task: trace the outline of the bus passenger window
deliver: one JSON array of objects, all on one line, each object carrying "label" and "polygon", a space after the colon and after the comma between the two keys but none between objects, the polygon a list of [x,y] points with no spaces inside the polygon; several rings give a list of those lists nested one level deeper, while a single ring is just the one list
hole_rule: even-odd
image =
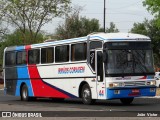
[{"label": "bus passenger window", "polygon": [[17,52],[17,56],[16,63],[18,65],[26,64],[27,60],[26,62],[26,51],[19,51],[21,52]]},{"label": "bus passenger window", "polygon": [[55,62],[68,62],[69,60],[69,45],[65,45],[63,46],[59,46],[55,47]]},{"label": "bus passenger window", "polygon": [[52,47],[50,48],[42,48],[41,51],[41,63],[53,63],[54,61],[54,48]]},{"label": "bus passenger window", "polygon": [[7,52],[5,55],[5,65],[7,66],[11,66],[15,65],[16,61],[16,52]]},{"label": "bus passenger window", "polygon": [[91,41],[90,44],[90,49],[102,48],[102,42],[100,41]]},{"label": "bus passenger window", "polygon": [[29,64],[39,64],[39,60],[40,59],[39,55],[40,57],[39,53],[40,55],[39,49],[34,49],[36,50],[29,50],[28,52],[28,56]]},{"label": "bus passenger window", "polygon": [[71,45],[71,60],[74,61],[79,61],[86,60],[87,48],[87,47],[86,43],[77,43],[79,44],[75,44]]}]

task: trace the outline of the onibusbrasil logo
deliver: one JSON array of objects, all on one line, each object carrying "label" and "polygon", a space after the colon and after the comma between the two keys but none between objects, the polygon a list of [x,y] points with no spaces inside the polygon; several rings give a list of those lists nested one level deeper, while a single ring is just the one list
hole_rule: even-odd
[{"label": "onibusbrasil logo", "polygon": [[42,114],[39,112],[2,112],[2,117],[5,118],[12,118],[10,117],[18,118],[22,118],[29,117],[27,118],[38,117],[42,117]]}]

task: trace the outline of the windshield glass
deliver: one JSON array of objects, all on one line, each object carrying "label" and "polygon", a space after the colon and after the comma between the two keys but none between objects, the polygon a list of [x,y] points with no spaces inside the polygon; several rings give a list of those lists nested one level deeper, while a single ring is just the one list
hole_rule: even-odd
[{"label": "windshield glass", "polygon": [[108,59],[105,66],[106,66],[106,74],[123,74],[121,75],[130,74],[128,75],[135,74],[141,74],[146,75],[148,73],[154,73],[153,63],[152,54],[152,50],[126,50],[120,49],[122,50],[106,50],[108,51],[103,53],[109,57],[107,57]]}]

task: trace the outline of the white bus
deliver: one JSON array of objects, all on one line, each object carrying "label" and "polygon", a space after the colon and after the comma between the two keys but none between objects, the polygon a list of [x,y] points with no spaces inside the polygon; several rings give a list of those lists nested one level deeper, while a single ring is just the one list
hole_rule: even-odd
[{"label": "white bus", "polygon": [[151,46],[151,42],[150,38],[143,35],[127,33],[97,33],[93,34],[89,34],[88,36],[84,37],[69,39],[30,45],[22,46],[7,47],[4,51],[4,81],[5,93],[17,96],[21,96],[21,100],[26,100],[26,101],[41,97],[54,98],[52,99],[78,98],[82,98],[83,104],[92,104],[95,100],[102,99],[120,99],[123,104],[130,104],[135,97],[148,96],[155,96],[156,90],[156,83],[154,79],[153,56]]}]

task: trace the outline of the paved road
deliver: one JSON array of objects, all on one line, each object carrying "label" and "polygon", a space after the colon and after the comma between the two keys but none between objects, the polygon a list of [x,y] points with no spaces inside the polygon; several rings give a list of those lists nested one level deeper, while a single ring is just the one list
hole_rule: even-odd
[{"label": "paved road", "polygon": [[[134,111],[139,111],[135,114],[141,113],[140,111],[145,114],[143,111],[146,111],[154,113],[154,112],[157,113],[157,111],[160,111],[160,102],[160,98],[136,98],[132,104],[128,106],[123,106],[119,100],[108,100],[104,101],[102,100],[97,101],[95,105],[86,105],[82,104],[81,100],[79,99],[74,100],[68,99],[62,102],[55,102],[48,99],[40,99],[36,101],[28,102],[20,101],[20,98],[18,97],[6,95],[3,94],[3,91],[0,91],[0,111],[19,111],[23,112],[28,111],[64,111],[63,114],[66,115],[71,114],[66,112],[67,111],[82,111],[82,114],[81,112],[77,113],[70,113],[74,116],[73,114],[78,114],[83,115],[84,111],[95,111],[90,115],[94,115],[98,111],[99,113],[101,112],[103,113],[112,111],[112,113],[115,111],[119,111],[126,114],[127,116],[128,112],[128,111],[132,111],[128,113],[134,113]],[[160,112],[158,113],[160,116]],[[103,114],[100,114],[101,115],[103,116]]]}]

